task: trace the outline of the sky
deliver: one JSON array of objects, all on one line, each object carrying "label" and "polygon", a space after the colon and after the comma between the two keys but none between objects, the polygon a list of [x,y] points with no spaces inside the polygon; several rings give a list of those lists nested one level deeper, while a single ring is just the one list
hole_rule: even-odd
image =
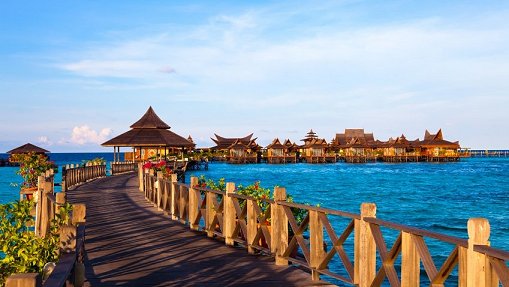
[{"label": "sky", "polygon": [[329,140],[346,128],[363,128],[381,141],[404,134],[408,139],[423,138],[426,129],[433,133],[442,128],[445,140],[460,141],[461,147],[479,149],[509,149],[509,1],[194,1],[3,1],[0,10],[0,153],[29,142],[55,152],[113,151],[99,144],[128,130],[151,105],[172,131],[185,137],[191,135],[198,147],[210,147],[215,133],[225,137],[241,137],[253,133],[260,145],[266,146],[276,137],[299,142],[311,128],[321,137]]}]

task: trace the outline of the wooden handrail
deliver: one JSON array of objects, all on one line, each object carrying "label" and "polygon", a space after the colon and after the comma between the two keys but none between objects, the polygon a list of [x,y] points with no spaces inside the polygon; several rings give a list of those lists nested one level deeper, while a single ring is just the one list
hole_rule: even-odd
[{"label": "wooden handrail", "polygon": [[509,252],[491,247],[489,246],[479,245],[475,245],[474,247],[474,251],[485,254],[486,255],[502,260],[507,261],[509,261]]},{"label": "wooden handrail", "polygon": [[65,165],[62,169],[62,182],[61,184],[63,193],[71,188],[89,181],[106,176],[106,165],[104,164],[95,165],[91,164],[81,165],[76,165],[73,164],[69,165]]},{"label": "wooden handrail", "polygon": [[[509,252],[496,249],[488,246],[489,225],[485,219],[470,219],[468,225],[469,240],[383,220],[376,218],[376,204],[362,204],[360,214],[286,201],[286,191],[281,195],[277,195],[281,188],[275,188],[274,199],[260,199],[235,193],[235,185],[227,182],[227,193],[198,186],[196,177],[191,177],[191,184],[184,184],[176,181],[176,174],[170,179],[165,179],[140,171],[140,190],[144,191],[147,199],[175,219],[195,230],[202,230],[210,237],[223,237],[226,245],[237,243],[246,247],[249,254],[260,251],[274,255],[277,264],[282,265],[292,262],[307,268],[311,271],[313,280],[317,280],[324,274],[350,284],[362,287],[381,284],[386,279],[391,285],[416,286],[421,280],[421,276],[427,276],[433,286],[443,286],[453,269],[458,268],[458,280],[470,286],[488,287],[482,270],[489,268],[492,282],[500,282],[505,286],[509,286],[509,269],[506,264],[509,260]],[[449,256],[438,267],[424,238],[431,238],[452,246]],[[379,227],[395,230],[400,233],[392,244],[386,242],[385,230]],[[332,224],[331,215],[349,220],[347,226],[339,228]],[[338,273],[329,268],[337,254],[344,271]],[[305,216],[298,221],[294,213],[297,209],[303,211]],[[324,248],[325,238],[333,245]],[[303,251],[301,255],[292,254],[299,249]],[[396,260],[400,255],[402,260],[396,265]]]},{"label": "wooden handrail", "polygon": [[454,244],[461,247],[468,248],[468,240],[460,238],[446,235],[413,227],[399,224],[379,219],[375,218],[365,218],[364,221],[393,229],[409,233],[420,236],[432,238],[445,242],[449,243]]},{"label": "wooden handrail", "polygon": [[86,226],[82,225],[77,227],[76,244],[76,249],[71,252],[62,254],[54,269],[50,275],[46,280],[43,285],[43,287],[58,287],[65,286],[71,275],[73,271],[80,252],[83,252],[84,248],[85,227]]},{"label": "wooden handrail", "polygon": [[327,214],[336,215],[353,219],[360,219],[360,215],[343,211],[336,210],[320,207],[303,204],[291,202],[283,201],[278,201],[277,203],[281,205],[296,208],[321,212]]}]

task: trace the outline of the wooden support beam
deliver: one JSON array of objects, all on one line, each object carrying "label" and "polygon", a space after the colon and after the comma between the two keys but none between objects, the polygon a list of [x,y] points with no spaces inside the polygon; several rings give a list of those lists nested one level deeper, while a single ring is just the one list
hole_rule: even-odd
[{"label": "wooden support beam", "polygon": [[254,254],[255,250],[252,246],[255,237],[257,232],[258,224],[254,205],[257,204],[255,200],[246,200],[247,208],[247,234],[246,238],[248,247],[248,253],[250,254]]},{"label": "wooden support beam", "polygon": [[223,200],[224,200],[224,214],[223,218],[224,224],[223,223],[224,228],[225,244],[232,246],[234,245],[233,235],[235,228],[236,217],[236,213],[233,201],[231,195],[235,193],[235,184],[229,181],[226,185],[226,195]]},{"label": "wooden support beam", "polygon": [[364,218],[376,217],[376,205],[373,203],[363,203],[361,206],[361,219],[355,221],[355,226],[354,255],[355,259],[354,272],[354,284],[358,284],[361,287],[366,287],[371,286],[371,283],[376,275],[376,246],[374,238],[370,230],[369,223],[364,221]]},{"label": "wooden support beam", "polygon": [[271,246],[272,250],[271,251],[275,256],[275,261],[276,265],[288,265],[288,260],[281,258],[288,247],[288,218],[284,210],[284,207],[278,204],[278,201],[286,201],[287,199],[286,189],[282,187],[275,187],[274,192],[274,202],[271,207],[271,219],[272,223]]},{"label": "wooden support beam", "polygon": [[[470,218],[467,223],[469,240],[468,238],[467,263],[467,287],[489,287],[493,286],[491,281],[491,270],[487,270],[491,267],[485,254],[474,251],[474,245],[482,245],[489,246],[490,244],[489,240],[490,234],[490,225],[487,219],[481,218]],[[494,286],[498,286],[498,282],[497,284]]]},{"label": "wooden support beam", "polygon": [[401,287],[418,287],[420,283],[420,258],[416,247],[411,234],[406,232],[402,232],[402,255],[401,278]]},{"label": "wooden support beam", "polygon": [[199,228],[199,224],[197,224],[197,219],[199,215],[200,207],[200,191],[196,190],[194,187],[198,185],[198,178],[196,177],[191,177],[190,183],[189,194],[188,217],[189,215],[190,228],[194,230],[198,230]]},{"label": "wooden support beam", "polygon": [[[323,224],[319,217],[319,212],[314,210],[310,210],[309,213],[310,219],[309,223],[310,245],[310,267],[314,268],[318,268],[323,259],[325,255],[324,248]],[[312,280],[316,281],[320,280],[320,274],[312,269]]]}]

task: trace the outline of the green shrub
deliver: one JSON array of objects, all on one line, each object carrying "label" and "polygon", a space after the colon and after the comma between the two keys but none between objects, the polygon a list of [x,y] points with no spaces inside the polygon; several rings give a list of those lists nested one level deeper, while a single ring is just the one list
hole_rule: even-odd
[{"label": "green shrub", "polygon": [[50,227],[50,233],[44,238],[38,237],[30,226],[34,219],[30,214],[35,205],[33,201],[26,200],[0,205],[0,286],[3,286],[7,277],[15,273],[42,273],[43,266],[48,262],[55,262],[58,260],[59,238],[59,227],[68,222],[71,205],[67,203],[60,208],[60,213],[56,215],[56,219],[52,220]]}]

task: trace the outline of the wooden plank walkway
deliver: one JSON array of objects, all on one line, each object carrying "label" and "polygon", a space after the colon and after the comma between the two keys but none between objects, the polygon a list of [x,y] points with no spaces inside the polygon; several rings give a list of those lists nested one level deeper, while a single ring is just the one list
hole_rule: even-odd
[{"label": "wooden plank walkway", "polygon": [[85,243],[86,255],[85,261],[87,282],[85,286],[279,286],[331,286],[324,282],[313,282],[309,273],[292,266],[276,266],[271,257],[247,254],[246,249],[226,247],[221,241],[207,238],[200,232],[191,231],[182,224],[172,221],[147,202],[137,186],[137,178],[134,173],[95,180],[68,192],[69,201],[75,203],[85,203],[87,208],[86,239]]}]

